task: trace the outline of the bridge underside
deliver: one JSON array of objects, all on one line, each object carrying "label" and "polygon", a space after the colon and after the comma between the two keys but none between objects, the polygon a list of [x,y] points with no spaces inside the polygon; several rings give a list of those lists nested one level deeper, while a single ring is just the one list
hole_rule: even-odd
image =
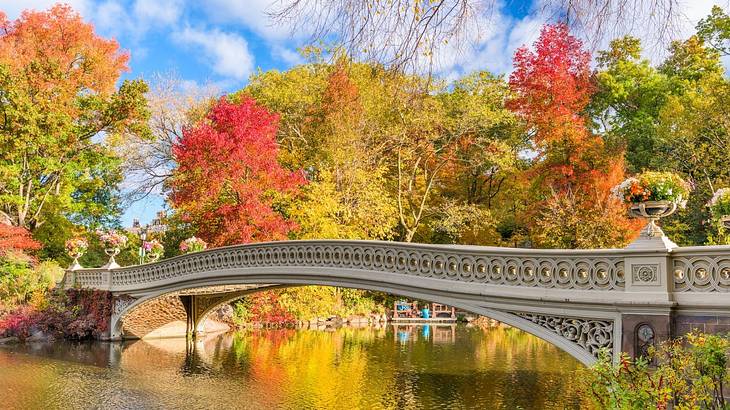
[{"label": "bridge underside", "polygon": [[417,290],[382,284],[377,285],[342,281],[320,281],[314,282],[288,279],[287,283],[275,285],[268,283],[240,283],[251,282],[252,278],[240,278],[239,283],[217,286],[195,287],[159,291],[140,295],[116,294],[110,339],[114,340],[147,337],[193,336],[197,333],[206,331],[205,319],[208,314],[222,304],[233,301],[245,295],[267,289],[307,285],[325,285],[381,291],[401,296],[446,304],[476,314],[489,317],[533,334],[552,343],[586,364],[594,362],[600,349],[606,349],[613,354],[621,347],[615,343],[621,335],[621,316],[614,311],[598,312],[584,311],[585,315],[576,315],[577,305],[569,315],[563,307],[554,308],[532,304],[519,309],[496,298],[488,299],[465,295],[456,298],[453,292]]},{"label": "bridge underside", "polygon": [[[274,285],[255,285],[213,286],[178,291],[147,299],[128,310],[121,322],[117,324],[121,331],[120,338],[126,339],[176,337],[194,336],[205,331],[226,330],[225,324],[210,321],[206,321],[207,316],[218,307],[242,297],[247,294],[259,291],[279,287]],[[115,298],[123,303],[134,303],[135,299],[123,296]]]}]

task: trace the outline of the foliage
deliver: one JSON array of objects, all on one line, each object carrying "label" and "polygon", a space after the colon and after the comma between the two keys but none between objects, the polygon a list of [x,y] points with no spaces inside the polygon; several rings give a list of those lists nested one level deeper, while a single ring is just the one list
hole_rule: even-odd
[{"label": "foliage", "polygon": [[598,362],[587,370],[580,373],[579,378],[583,385],[583,395],[589,397],[595,406],[599,409],[667,409],[672,399],[672,391],[668,384],[672,383],[664,378],[664,373],[651,371],[648,360],[642,357],[632,360],[628,355],[622,354],[615,364],[607,350],[600,353]]},{"label": "foliage", "polygon": [[0,318],[0,335],[26,338],[36,331],[42,331],[49,335],[76,340],[98,338],[109,331],[109,322],[112,312],[112,294],[107,291],[80,289],[70,289],[65,291],[60,290],[52,294],[48,304],[41,308],[24,306]]},{"label": "foliage", "polygon": [[627,203],[638,203],[648,201],[670,201],[684,206],[691,190],[691,186],[678,175],[671,172],[658,172],[648,171],[634,177],[627,179],[620,184],[613,188],[614,195],[619,199]]},{"label": "foliage", "polygon": [[[581,218],[592,218],[591,228],[601,232],[616,231],[614,235],[603,235],[595,244],[583,243],[589,246],[607,245],[616,246],[624,245],[635,229],[628,220],[619,203],[609,199],[609,188],[623,176],[623,160],[616,159],[616,153],[599,138],[588,130],[585,111],[594,88],[590,80],[590,54],[582,48],[581,42],[569,33],[567,26],[559,24],[545,26],[534,46],[534,52],[524,46],[517,50],[514,60],[515,69],[510,77],[510,85],[515,95],[509,105],[524,118],[530,128],[537,157],[528,174],[532,179],[539,198],[533,200],[532,213],[538,216],[534,223],[536,239],[539,245],[549,246],[556,243],[575,244],[577,239],[572,235],[580,225],[567,219],[554,219],[557,215],[577,214]],[[566,238],[551,239],[555,232],[570,233]]]},{"label": "foliage", "polygon": [[20,305],[31,303],[42,303],[46,292],[62,277],[63,272],[55,262],[45,262],[38,264],[33,264],[31,258],[21,253],[9,252],[0,258],[0,313],[14,308]]},{"label": "foliage", "polygon": [[717,218],[730,215],[730,188],[721,188],[716,191],[713,196],[707,204],[710,209],[713,216]]},{"label": "foliage", "polygon": [[286,326],[294,323],[295,318],[282,304],[279,291],[265,291],[255,293],[244,298],[234,304],[234,324],[241,325],[247,323],[253,323],[261,325],[280,326]]},{"label": "foliage", "polygon": [[118,89],[116,83],[121,73],[127,69],[128,54],[120,51],[117,42],[96,36],[91,25],[82,21],[81,17],[67,6],[57,5],[46,11],[25,11],[16,21],[7,21],[5,14],[0,14],[0,89],[4,90],[0,108],[5,119],[0,127],[0,212],[15,225],[35,230],[45,222],[47,213],[60,214],[86,222],[104,220],[118,212],[116,185],[121,179],[117,163],[109,149],[95,138],[99,134],[145,133],[147,113],[144,95],[148,87],[140,80],[125,80]]},{"label": "foliage", "polygon": [[[383,300],[373,293],[361,290],[323,286],[303,286],[279,290],[265,291],[244,297],[241,301],[234,304],[234,322],[239,326],[249,323],[257,323],[281,325],[281,317],[287,317],[293,320],[313,320],[319,318],[328,318],[332,316],[346,317],[354,315],[366,315],[383,312]],[[269,311],[261,308],[253,307],[266,300],[273,301],[280,312],[271,319],[272,315]],[[270,293],[273,295],[261,295]]]},{"label": "foliage", "polygon": [[[540,247],[568,249],[579,248],[587,249],[592,248],[609,248],[621,246],[628,243],[633,236],[633,232],[627,230],[622,221],[626,214],[626,210],[621,206],[617,206],[618,201],[609,197],[606,202],[596,202],[589,208],[578,198],[570,193],[556,193],[546,201],[535,223],[536,229],[533,238],[536,245]],[[580,213],[576,213],[575,209],[581,209]]]},{"label": "foliage", "polygon": [[196,234],[215,246],[286,238],[289,231],[295,227],[294,223],[285,219],[276,209],[277,203],[283,196],[295,194],[303,181],[301,174],[287,171],[280,166],[277,160],[278,149],[275,138],[279,117],[257,104],[253,99],[245,98],[239,103],[234,103],[222,98],[211,110],[204,121],[184,131],[182,140],[172,147],[178,166],[170,183],[172,204],[197,230]]},{"label": "foliage", "polygon": [[[651,349],[649,358],[640,358],[633,360],[623,354],[616,363],[606,351],[602,352],[598,362],[590,368],[584,369],[579,374],[583,392],[597,408],[634,409],[646,409],[650,408],[665,409],[672,405],[678,409],[726,409],[730,407],[723,395],[723,389],[730,380],[730,369],[728,365],[730,350],[730,335],[707,335],[695,331],[682,338],[665,342],[657,350]],[[656,362],[656,367],[649,366],[652,361]]]},{"label": "foliage", "polygon": [[0,224],[0,257],[1,257],[8,252],[15,251],[21,251],[19,252],[38,250],[41,246],[41,244],[32,238],[29,231],[22,227],[17,227],[1,223]]},{"label": "foliage", "polygon": [[697,34],[700,37],[713,48],[724,55],[730,55],[730,17],[720,6],[716,5],[712,7],[711,14],[707,17],[699,22],[697,26]]},{"label": "foliage", "polygon": [[109,230],[107,231],[97,231],[97,234],[102,244],[107,248],[123,248],[127,245],[128,240],[127,236],[118,232],[115,230]]}]

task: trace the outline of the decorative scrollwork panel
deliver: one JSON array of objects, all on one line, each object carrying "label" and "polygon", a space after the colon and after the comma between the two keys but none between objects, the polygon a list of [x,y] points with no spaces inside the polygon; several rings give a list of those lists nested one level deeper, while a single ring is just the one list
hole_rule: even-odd
[{"label": "decorative scrollwork panel", "polygon": [[595,357],[597,357],[600,350],[604,348],[612,353],[614,340],[614,320],[604,320],[576,318],[520,312],[509,312],[532,322],[558,335],[585,350]]}]

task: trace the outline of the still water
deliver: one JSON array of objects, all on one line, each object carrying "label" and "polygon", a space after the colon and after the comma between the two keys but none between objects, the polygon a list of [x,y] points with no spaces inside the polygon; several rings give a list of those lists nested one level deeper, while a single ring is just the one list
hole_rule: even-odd
[{"label": "still water", "polygon": [[452,325],[431,326],[390,325],[380,328],[344,328],[325,330],[263,330],[211,335],[191,344],[181,339],[163,339],[125,343],[39,344],[0,347],[0,408],[60,408],[163,408],[186,409],[209,408],[263,409],[433,409],[437,408],[528,409],[580,408],[580,404],[574,392],[575,378],[573,372],[581,366],[576,360],[540,339],[511,328],[478,329]]}]

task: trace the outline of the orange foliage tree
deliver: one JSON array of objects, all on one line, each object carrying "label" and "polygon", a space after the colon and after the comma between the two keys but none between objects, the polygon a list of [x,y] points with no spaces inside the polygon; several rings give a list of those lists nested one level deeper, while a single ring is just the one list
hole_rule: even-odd
[{"label": "orange foliage tree", "polygon": [[584,112],[594,88],[591,82],[590,53],[582,48],[582,42],[571,35],[565,24],[543,26],[539,39],[535,42],[533,51],[524,46],[516,51],[514,62],[515,69],[508,80],[515,96],[509,103],[510,107],[523,117],[530,129],[532,142],[537,155],[527,175],[534,183],[539,197],[530,212],[538,215],[533,220],[533,238],[540,246],[567,247],[622,246],[629,240],[635,231],[635,226],[627,218],[622,204],[610,196],[610,189],[624,178],[623,154],[605,146],[602,139],[588,130]]}]

